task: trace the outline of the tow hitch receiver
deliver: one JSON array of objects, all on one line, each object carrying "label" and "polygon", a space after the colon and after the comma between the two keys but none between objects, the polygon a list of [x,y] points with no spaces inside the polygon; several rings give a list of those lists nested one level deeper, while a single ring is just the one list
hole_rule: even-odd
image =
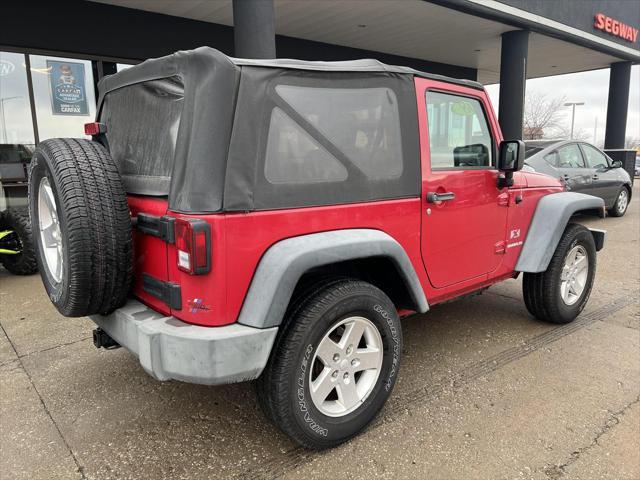
[{"label": "tow hitch receiver", "polygon": [[95,347],[97,348],[114,349],[122,347],[101,328],[97,328],[93,330],[93,342]]}]

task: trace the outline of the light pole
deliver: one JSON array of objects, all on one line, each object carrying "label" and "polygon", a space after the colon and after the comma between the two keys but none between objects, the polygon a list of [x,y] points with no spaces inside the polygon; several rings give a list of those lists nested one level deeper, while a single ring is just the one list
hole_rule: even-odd
[{"label": "light pole", "polygon": [[565,105],[563,106],[572,106],[572,113],[571,128],[570,139],[573,139],[574,129],[575,109],[576,106],[584,105],[586,103],[582,102],[568,102],[563,104]]},{"label": "light pole", "polygon": [[11,96],[13,97],[8,97],[0,98],[0,116],[2,127],[3,139],[3,143],[7,143],[6,124],[5,120],[4,103],[6,101],[14,99],[21,98],[20,96]]}]

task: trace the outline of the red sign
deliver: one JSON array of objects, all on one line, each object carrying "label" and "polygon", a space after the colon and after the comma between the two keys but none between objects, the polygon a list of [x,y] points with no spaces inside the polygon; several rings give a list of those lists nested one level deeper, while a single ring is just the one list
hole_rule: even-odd
[{"label": "red sign", "polygon": [[604,31],[610,34],[621,38],[630,42],[636,42],[638,34],[638,29],[632,27],[626,24],[601,13],[595,14],[594,28]]}]

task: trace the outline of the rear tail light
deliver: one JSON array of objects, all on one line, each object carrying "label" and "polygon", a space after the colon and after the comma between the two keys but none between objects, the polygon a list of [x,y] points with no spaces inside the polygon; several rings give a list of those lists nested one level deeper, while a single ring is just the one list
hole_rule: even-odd
[{"label": "rear tail light", "polygon": [[85,135],[92,136],[101,134],[106,133],[107,129],[106,125],[98,122],[92,122],[84,124],[84,129]]},{"label": "rear tail light", "polygon": [[210,243],[210,227],[208,223],[202,220],[194,219],[176,219],[175,224],[175,243],[177,250],[177,265],[179,269],[192,275],[198,275],[210,272],[210,252],[211,248]]}]

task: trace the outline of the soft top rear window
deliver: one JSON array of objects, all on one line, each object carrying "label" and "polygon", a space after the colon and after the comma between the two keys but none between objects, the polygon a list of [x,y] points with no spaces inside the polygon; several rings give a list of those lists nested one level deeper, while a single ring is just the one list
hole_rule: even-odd
[{"label": "soft top rear window", "polygon": [[184,87],[179,76],[137,83],[114,90],[106,95],[102,111],[101,122],[107,125],[107,136],[110,152],[119,167],[126,191],[133,194],[165,196],[169,194],[178,130],[183,109]]}]

